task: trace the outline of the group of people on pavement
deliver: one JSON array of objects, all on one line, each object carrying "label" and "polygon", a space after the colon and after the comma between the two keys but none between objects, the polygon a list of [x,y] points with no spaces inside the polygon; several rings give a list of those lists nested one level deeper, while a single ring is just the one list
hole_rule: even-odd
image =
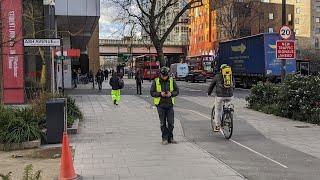
[{"label": "group of people on pavement", "polygon": [[[175,100],[179,93],[179,88],[176,83],[174,79],[169,75],[171,70],[167,67],[162,67],[160,70],[160,76],[154,80],[152,84],[150,89],[150,93],[153,98],[153,102],[157,109],[160,121],[160,127],[162,134],[162,144],[166,145],[170,143],[174,144],[178,142],[173,138],[174,120],[174,111],[173,107],[175,104]],[[223,72],[225,68],[231,69],[228,65],[224,64],[220,68],[220,72],[215,76],[208,89],[207,95],[210,96],[215,88],[215,92],[216,96],[215,101],[215,115],[214,119],[215,123],[214,132],[220,132],[220,118],[224,101],[232,101],[234,85],[227,85],[226,84],[226,80],[224,76]],[[109,83],[112,88],[111,94],[114,105],[118,105],[120,101],[121,90],[124,86],[123,79],[116,74],[118,73],[113,73]],[[137,89],[137,94],[141,96],[141,88],[143,81],[143,76],[140,70],[138,70],[135,77]],[[228,81],[232,84],[233,80],[229,78]]]},{"label": "group of people on pavement", "polygon": [[[99,69],[95,76],[95,79],[98,85],[99,91],[103,90],[102,89],[102,84],[104,80],[108,80],[109,75],[110,71],[112,75],[114,72],[114,70],[110,70],[106,69],[104,71],[101,69]],[[81,72],[80,67],[77,71],[77,69],[73,69],[72,72],[72,82],[74,86],[72,87],[77,88],[77,84],[78,84],[80,80]],[[94,85],[94,78],[92,70],[90,70],[86,77],[88,79],[87,82],[93,82]]]}]

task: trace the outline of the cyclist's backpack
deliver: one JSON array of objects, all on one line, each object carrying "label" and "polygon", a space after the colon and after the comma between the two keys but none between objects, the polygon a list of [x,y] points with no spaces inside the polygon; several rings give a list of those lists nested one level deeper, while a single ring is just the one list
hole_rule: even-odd
[{"label": "cyclist's backpack", "polygon": [[222,68],[223,84],[225,88],[232,88],[233,86],[233,84],[232,71],[230,66],[224,66],[226,67]]}]

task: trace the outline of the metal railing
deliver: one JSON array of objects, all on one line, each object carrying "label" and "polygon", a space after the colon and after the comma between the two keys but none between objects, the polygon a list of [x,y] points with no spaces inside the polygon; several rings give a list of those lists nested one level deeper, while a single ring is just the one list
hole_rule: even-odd
[{"label": "metal railing", "polygon": [[[99,39],[99,44],[100,46],[105,45],[115,45],[115,46],[119,45],[124,46],[131,46],[129,45],[136,46],[151,46],[152,48],[153,44],[149,41],[137,40],[124,40],[106,39]],[[172,42],[169,41],[164,43],[165,46],[185,46],[189,44],[185,42]]]}]

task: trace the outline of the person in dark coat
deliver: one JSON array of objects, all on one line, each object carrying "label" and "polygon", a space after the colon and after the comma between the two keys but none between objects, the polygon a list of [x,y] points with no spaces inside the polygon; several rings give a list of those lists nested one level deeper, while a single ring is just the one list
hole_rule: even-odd
[{"label": "person in dark coat", "polygon": [[162,134],[162,143],[163,145],[167,145],[169,143],[174,143],[172,144],[178,143],[174,140],[173,136],[174,122],[174,111],[173,106],[175,103],[175,98],[179,93],[179,89],[176,83],[173,79],[174,78],[169,77],[169,73],[170,69],[167,67],[162,67],[160,71],[160,78],[156,78],[153,82],[150,91],[151,96],[154,97],[154,103],[157,108],[160,121],[161,130]]},{"label": "person in dark coat", "polygon": [[107,69],[104,71],[105,79],[106,80],[108,80],[109,71]]},{"label": "person in dark coat", "polygon": [[111,94],[113,103],[117,106],[117,104],[118,106],[121,98],[121,89],[123,88],[124,84],[123,80],[120,78],[116,72],[115,71],[109,81],[109,84],[112,88]]},{"label": "person in dark coat", "polygon": [[[220,130],[221,121],[220,119],[223,106],[224,103],[232,101],[233,97],[233,90],[235,86],[234,87],[235,84],[228,88],[224,86],[224,81],[222,73],[222,69],[226,67],[230,67],[226,64],[222,64],[220,68],[220,72],[217,74],[215,76],[208,89],[208,96],[210,96],[215,88],[215,92],[216,96],[215,101],[215,116],[214,118],[215,126],[213,131],[215,132],[219,132]],[[235,80],[231,81],[234,82],[234,81]]]},{"label": "person in dark coat", "polygon": [[76,70],[77,69],[73,69],[72,74],[72,79],[74,86],[74,88],[77,88],[78,74]]},{"label": "person in dark coat", "polygon": [[143,76],[140,70],[137,70],[135,77],[136,83],[137,94],[139,95],[143,95],[142,94],[141,90],[142,92],[143,77]]},{"label": "person in dark coat", "polygon": [[104,80],[104,74],[102,70],[100,69],[99,69],[96,75],[96,80],[98,84],[99,90],[100,92],[102,88],[102,84]]}]

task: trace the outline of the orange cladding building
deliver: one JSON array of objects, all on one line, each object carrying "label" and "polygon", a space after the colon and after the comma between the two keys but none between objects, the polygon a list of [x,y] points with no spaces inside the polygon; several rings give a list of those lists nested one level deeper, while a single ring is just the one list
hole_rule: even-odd
[{"label": "orange cladding building", "polygon": [[208,55],[212,55],[214,52],[214,50],[217,46],[217,36],[216,38],[217,31],[216,24],[215,26],[216,20],[216,11],[212,11],[210,4],[210,0],[204,0],[203,3],[204,5],[200,7],[196,8],[190,10],[189,14],[190,18],[190,22],[189,29],[190,27],[189,38],[189,49],[188,56]]}]

